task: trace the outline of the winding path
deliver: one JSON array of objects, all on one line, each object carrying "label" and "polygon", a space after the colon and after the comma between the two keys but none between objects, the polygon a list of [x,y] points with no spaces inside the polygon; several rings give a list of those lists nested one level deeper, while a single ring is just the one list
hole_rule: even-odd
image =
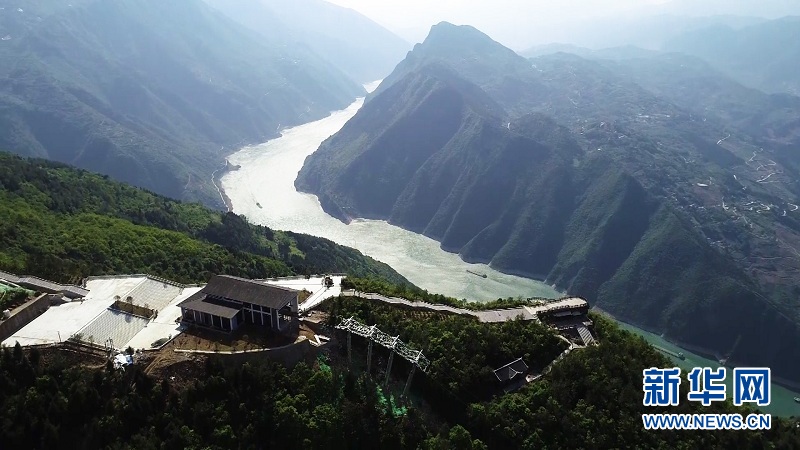
[{"label": "winding path", "polygon": [[544,312],[588,306],[587,301],[579,297],[567,297],[557,300],[543,300],[542,304],[534,306],[522,306],[514,308],[483,310],[476,311],[439,304],[433,304],[419,301],[415,302],[402,298],[394,297],[388,297],[375,293],[366,293],[353,290],[342,290],[341,294],[385,302],[390,304],[409,307],[417,309],[462,315],[473,316],[483,323],[493,323],[509,321],[520,317],[524,320],[538,320],[538,315]]}]

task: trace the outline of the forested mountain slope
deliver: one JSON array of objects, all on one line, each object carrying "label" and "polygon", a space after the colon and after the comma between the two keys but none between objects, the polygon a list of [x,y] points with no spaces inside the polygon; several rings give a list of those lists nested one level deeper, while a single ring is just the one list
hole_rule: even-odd
[{"label": "forested mountain slope", "polygon": [[83,167],[177,198],[198,200],[219,206],[220,200],[211,183],[211,172],[223,165],[223,157],[238,145],[274,137],[280,126],[302,123],[349,104],[363,89],[324,59],[276,32],[270,39],[247,30],[199,0],[175,2],[148,0],[133,2],[121,0],[29,1],[4,1],[0,16],[0,121],[0,148],[24,155],[43,157]]},{"label": "forested mountain slope", "polygon": [[324,239],[251,225],[243,218],[232,213],[222,214],[195,203],[182,203],[81,170],[42,160],[28,160],[0,152],[0,270],[36,275],[57,281],[76,282],[85,276],[115,273],[149,273],[182,282],[206,282],[211,275],[221,273],[256,278],[280,275],[343,272],[384,279],[407,285],[407,281],[388,266],[363,255],[359,252]]},{"label": "forested mountain slope", "polygon": [[[559,54],[525,60],[472,28],[440,24],[385,81],[358,114],[308,158],[295,183],[299,189],[318,194],[326,210],[345,220],[354,217],[379,217],[436,239],[467,260],[489,262],[500,270],[539,277],[588,300],[621,318],[708,353],[742,364],[769,366],[784,379],[800,381],[800,350],[793,343],[800,339],[798,291],[800,224],[797,209],[797,165],[789,155],[798,145],[795,98],[777,99],[741,86],[717,74],[711,83],[719,92],[676,80],[662,90],[685,89],[668,95],[657,90],[659,77],[644,85],[621,63],[589,61],[573,55]],[[690,99],[701,99],[709,97],[707,114],[699,114]],[[779,101],[785,108],[772,117],[758,112]],[[755,108],[748,114],[735,110],[748,104]],[[769,134],[753,123],[763,123],[775,130]],[[654,69],[668,61],[654,59]],[[737,100],[725,100],[727,95],[744,96]]]}]

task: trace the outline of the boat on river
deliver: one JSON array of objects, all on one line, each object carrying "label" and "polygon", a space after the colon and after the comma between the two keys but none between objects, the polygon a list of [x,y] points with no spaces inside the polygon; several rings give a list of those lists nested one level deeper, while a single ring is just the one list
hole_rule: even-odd
[{"label": "boat on river", "polygon": [[476,272],[468,269],[466,269],[466,273],[467,272],[474,275],[479,276],[482,278],[487,278],[487,274],[483,273]]}]

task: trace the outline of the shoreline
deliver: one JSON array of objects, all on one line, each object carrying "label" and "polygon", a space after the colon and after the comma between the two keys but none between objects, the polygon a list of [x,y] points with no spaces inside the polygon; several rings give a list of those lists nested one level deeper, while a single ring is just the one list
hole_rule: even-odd
[{"label": "shoreline", "polygon": [[[286,129],[304,125],[322,119],[331,115],[333,111],[330,111],[321,117],[314,118],[313,114],[311,120],[295,124],[284,125],[279,123],[271,136],[262,136],[262,138],[256,141],[249,141],[244,139],[234,146],[235,150],[229,150],[223,153],[224,155],[225,165],[221,168],[215,169],[212,173],[212,184],[217,190],[226,212],[233,212],[233,205],[232,201],[225,191],[224,187],[222,183],[222,178],[229,172],[239,170],[242,166],[229,163],[229,158],[243,149],[247,147],[261,145],[272,140],[282,137],[282,131]],[[224,145],[220,150],[225,149]]]},{"label": "shoreline", "polygon": [[610,318],[617,322],[630,326],[651,334],[656,335],[665,341],[683,350],[691,352],[703,358],[711,360],[720,363],[721,358],[714,352],[708,349],[704,349],[698,346],[687,344],[673,338],[667,336],[655,330],[649,329],[643,327],[618,318],[601,308],[593,305],[590,310]]},{"label": "shoreline", "polygon": [[216,169],[212,174],[212,183],[217,190],[227,212],[233,212],[233,206],[232,201],[225,191],[221,181],[222,178],[226,173],[238,170],[242,167],[240,166],[231,164],[226,156],[225,161],[225,165],[220,169]]},{"label": "shoreline", "polygon": [[[456,255],[465,263],[470,264],[482,264],[487,266],[491,269],[505,275],[521,277],[543,284],[562,296],[567,296],[571,294],[565,288],[558,286],[554,283],[550,284],[545,275],[528,273],[524,271],[497,267],[490,260],[474,257],[469,257],[459,252],[446,247],[442,243],[438,237],[430,236],[417,230],[410,229],[392,222],[388,219],[377,215],[373,216],[359,212],[353,211],[356,215],[355,217],[345,213],[343,208],[333,202],[325,195],[324,200],[317,192],[304,191],[297,188],[295,183],[295,191],[313,195],[319,199],[321,208],[325,214],[338,220],[348,226],[353,221],[358,219],[383,221],[388,224],[409,232],[424,236],[437,242],[441,250],[448,253]],[[337,211],[330,211],[333,207]]]}]

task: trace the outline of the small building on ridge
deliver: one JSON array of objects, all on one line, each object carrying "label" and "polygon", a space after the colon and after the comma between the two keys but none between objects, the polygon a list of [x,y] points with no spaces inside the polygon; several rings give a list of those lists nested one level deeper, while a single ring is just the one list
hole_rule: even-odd
[{"label": "small building on ridge", "polygon": [[180,303],[182,321],[189,323],[225,331],[234,331],[242,325],[248,323],[269,327],[276,331],[282,331],[295,321],[298,315],[298,298],[300,291],[268,284],[263,282],[225,275],[215,275],[204,288]]},{"label": "small building on ridge", "polygon": [[518,359],[507,364],[495,370],[494,373],[499,382],[506,382],[514,380],[518,376],[522,375],[520,378],[524,378],[529,368],[522,358],[518,358]]},{"label": "small building on ridge", "polygon": [[529,369],[528,365],[524,362],[522,358],[519,358],[493,371],[501,386],[503,391],[507,393],[517,390],[529,381],[529,378],[526,376]]}]

